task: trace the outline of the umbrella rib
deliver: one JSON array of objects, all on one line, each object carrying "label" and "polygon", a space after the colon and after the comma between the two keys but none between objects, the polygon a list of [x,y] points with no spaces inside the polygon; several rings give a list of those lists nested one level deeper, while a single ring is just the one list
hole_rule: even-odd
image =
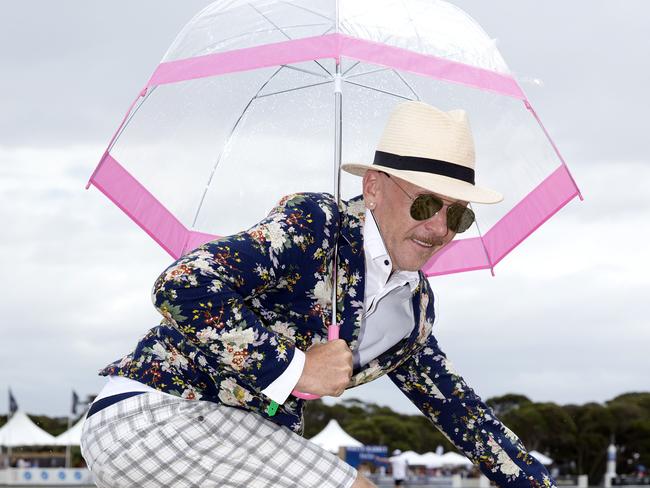
[{"label": "umbrella rib", "polygon": [[391,92],[372,87],[358,83],[353,82],[348,80],[342,80],[346,83],[350,84],[364,88],[382,93],[406,100],[413,100],[411,98]]},{"label": "umbrella rib", "polygon": [[[480,241],[485,254],[485,256],[488,262],[492,276],[494,276],[495,275],[494,270],[494,266],[484,242],[482,233],[480,229],[480,227],[478,223],[478,220],[475,220],[475,224],[478,232]],[[469,205],[473,212],[473,207],[470,202],[468,205]]]},{"label": "umbrella rib", "polygon": [[301,9],[308,12],[332,22],[332,19],[325,15],[302,6],[297,5],[287,1],[280,2],[289,5],[298,9]]},{"label": "umbrella rib", "polygon": [[[348,79],[362,76],[372,74],[379,72],[387,71],[393,69],[391,68],[379,68],[377,69],[368,71],[347,76],[346,79]],[[350,71],[349,69],[348,72]]]},{"label": "umbrella rib", "polygon": [[[248,32],[239,34],[213,42],[212,44],[208,45],[199,52],[193,52],[190,57],[199,56],[206,53],[210,53],[220,45],[226,43],[230,41],[255,34],[259,34],[272,32],[276,32],[278,29],[267,28],[263,28]],[[317,27],[325,24],[306,24],[304,25],[297,25],[285,26],[284,29],[290,29],[308,27]]]},{"label": "umbrella rib", "polygon": [[106,151],[110,152],[121,136],[126,128],[130,123],[138,111],[150,95],[150,94],[154,92],[157,87],[158,86],[154,86],[150,88],[152,89],[147,90],[143,98],[142,99],[131,113],[125,122],[122,126],[118,134],[114,138],[110,144]]},{"label": "umbrella rib", "polygon": [[422,40],[417,28],[417,27],[406,4],[407,3],[403,0],[401,2],[408,17],[409,21],[418,40],[419,45],[420,49],[422,45]]},{"label": "umbrella rib", "polygon": [[[358,66],[358,65],[362,62],[358,61],[355,63],[345,71],[342,74],[342,76],[346,76],[348,73]],[[353,74],[352,76],[354,76]]]},{"label": "umbrella rib", "polygon": [[272,25],[285,36],[288,40],[293,40],[285,31],[272,21],[263,13],[256,8],[252,3],[247,4],[269,23]]},{"label": "umbrella rib", "polygon": [[[325,31],[320,34],[320,36],[323,36],[332,31],[334,27],[333,25],[330,25]],[[318,24],[321,25],[323,24]]]},{"label": "umbrella rib", "polygon": [[255,96],[254,99],[259,99],[275,95],[296,91],[301,90],[307,88],[318,86],[326,84],[333,83],[333,80],[330,80],[322,82],[303,86],[275,92]]},{"label": "umbrella rib", "polygon": [[301,68],[299,68],[289,65],[280,65],[282,66],[288,69],[289,69],[302,72],[316,76],[320,78],[327,78],[326,76],[319,73]]},{"label": "umbrella rib", "polygon": [[332,73],[328,70],[320,63],[316,60],[314,60],[314,64],[315,63],[326,73],[330,76],[332,76]]},{"label": "umbrella rib", "polygon": [[264,82],[253,97],[249,100],[244,109],[233,126],[219,155],[214,165],[211,173],[206,184],[194,217],[192,223],[191,228],[194,228],[206,196],[208,190],[216,170],[220,163],[223,155],[230,142],[233,135],[252,103],[258,96],[259,94],[267,85],[284,67],[281,66]]},{"label": "umbrella rib", "polygon": [[[319,66],[329,77],[333,77],[333,74],[328,70],[320,63],[319,64],[318,60],[313,60],[313,62]],[[319,35],[322,36],[323,36],[333,29],[331,25],[329,28]]]},{"label": "umbrella rib", "polygon": [[395,75],[399,77],[401,81],[405,84],[419,102],[421,100],[419,96],[411,86],[405,79],[397,70],[393,69],[392,71],[396,74]]}]

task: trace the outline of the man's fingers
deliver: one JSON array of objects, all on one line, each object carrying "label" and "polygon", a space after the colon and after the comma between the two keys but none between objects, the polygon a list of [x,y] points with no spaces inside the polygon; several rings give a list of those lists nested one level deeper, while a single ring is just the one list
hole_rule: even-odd
[{"label": "man's fingers", "polygon": [[344,392],[350,381],[353,371],[353,354],[345,340],[339,339],[327,343],[317,344],[307,350],[305,367],[297,386],[300,391],[307,391],[322,395],[340,396]]},{"label": "man's fingers", "polygon": [[346,341],[342,339],[338,339],[327,343],[332,344],[332,348],[336,348],[337,353],[341,356],[339,358],[342,363],[349,365],[351,371],[352,370],[353,364],[353,354]]}]

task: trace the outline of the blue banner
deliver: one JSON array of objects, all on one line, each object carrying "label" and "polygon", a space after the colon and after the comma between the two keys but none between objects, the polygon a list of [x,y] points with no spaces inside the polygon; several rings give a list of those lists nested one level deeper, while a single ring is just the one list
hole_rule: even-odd
[{"label": "blue banner", "polygon": [[378,467],[381,463],[375,461],[376,456],[386,458],[388,455],[388,450],[387,446],[369,445],[370,446],[352,447],[345,447],[345,462],[356,468],[362,464],[372,464]]}]

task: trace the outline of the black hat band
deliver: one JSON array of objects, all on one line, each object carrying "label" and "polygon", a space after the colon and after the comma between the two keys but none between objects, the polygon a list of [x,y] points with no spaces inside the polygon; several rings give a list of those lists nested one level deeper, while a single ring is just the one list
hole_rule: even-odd
[{"label": "black hat band", "polygon": [[399,170],[416,171],[437,174],[464,181],[473,185],[475,184],[475,171],[471,168],[456,164],[444,161],[419,157],[403,156],[393,154],[380,151],[375,151],[374,164]]}]

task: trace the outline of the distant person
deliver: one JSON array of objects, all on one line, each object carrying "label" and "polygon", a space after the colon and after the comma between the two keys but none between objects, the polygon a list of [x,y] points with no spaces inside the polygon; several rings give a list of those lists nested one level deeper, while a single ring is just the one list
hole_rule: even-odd
[{"label": "distant person", "polygon": [[[90,408],[82,436],[83,454],[100,487],[257,487],[348,488],[371,487],[372,483],[348,464],[302,437],[304,401],[290,395],[293,390],[339,397],[345,390],[387,375],[414,404],[498,486],[548,488],[554,484],[545,468],[527,453],[519,439],[501,423],[450,364],[434,337],[434,294],[421,268],[459,233],[466,231],[475,221],[469,202],[497,203],[502,195],[474,184],[474,142],[465,111],[444,112],[420,101],[398,104],[386,125],[372,164],[347,164],[342,169],[362,177],[363,195],[339,203],[326,193],[301,193],[284,197],[268,216],[248,230],[204,244],[171,264],[154,283],[153,301],[164,320],[145,334],[133,351],[100,371],[111,379]],[[341,338],[328,343],[333,265],[338,271],[336,312]]]},{"label": "distant person", "polygon": [[402,455],[402,450],[396,449],[392,452],[392,456],[388,458],[376,457],[375,460],[381,462],[388,462],[391,466],[391,475],[394,482],[394,486],[400,486],[408,479],[408,463],[406,457]]}]

